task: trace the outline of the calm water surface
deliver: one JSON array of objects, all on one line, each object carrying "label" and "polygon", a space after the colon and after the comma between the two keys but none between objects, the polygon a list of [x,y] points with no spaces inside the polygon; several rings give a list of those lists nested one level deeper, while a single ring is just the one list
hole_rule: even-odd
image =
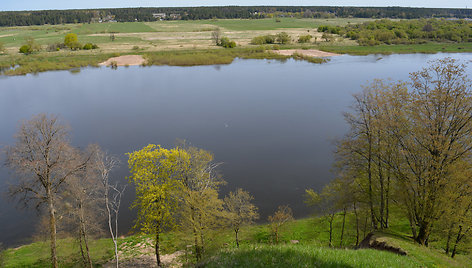
[{"label": "calm water surface", "polygon": [[[284,63],[264,60],[236,60],[232,65],[188,67],[132,67],[113,70],[106,68],[86,68],[77,73],[67,71],[51,72],[25,76],[0,78],[0,146],[13,144],[13,138],[20,121],[38,113],[58,114],[71,125],[72,144],[82,147],[96,142],[109,152],[121,156],[124,164],[112,174],[114,179],[124,183],[128,174],[125,153],[137,150],[150,143],[160,144],[165,147],[172,147],[178,139],[185,139],[195,146],[212,151],[218,162],[223,162],[221,170],[228,184],[222,189],[223,194],[240,186],[252,193],[264,219],[275,210],[278,205],[287,204],[293,208],[296,217],[307,216],[311,211],[302,203],[305,188],[319,189],[334,177],[330,171],[333,159],[333,141],[342,137],[347,130],[342,113],[349,110],[353,93],[361,91],[361,86],[375,78],[408,79],[408,73],[419,70],[430,60],[449,56],[471,62],[472,54],[458,54],[367,56],[336,56],[327,64],[318,65],[290,60]],[[0,200],[0,243],[13,245],[29,240],[38,218],[34,211],[18,209],[14,203],[4,198]],[[122,208],[120,226],[124,232],[130,228],[134,215],[128,208],[134,197],[133,189],[129,188]],[[9,171],[2,167],[0,171],[0,190],[5,191],[7,183],[15,183]],[[468,74],[472,78],[472,69],[467,68]]]}]

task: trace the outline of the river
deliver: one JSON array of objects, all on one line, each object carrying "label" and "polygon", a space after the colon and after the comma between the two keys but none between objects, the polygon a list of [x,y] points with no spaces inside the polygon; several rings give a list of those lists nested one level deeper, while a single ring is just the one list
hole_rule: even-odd
[{"label": "river", "polygon": [[[362,86],[376,78],[399,80],[407,80],[409,73],[426,66],[428,61],[449,56],[468,62],[472,61],[472,53],[461,54],[412,54],[404,55],[336,56],[328,63],[321,65],[292,60],[282,62],[271,60],[235,60],[231,65],[217,66],[175,67],[164,66],[119,68],[115,70],[108,68],[84,68],[79,71],[56,71],[24,76],[0,77],[0,146],[11,145],[20,122],[38,113],[56,114],[70,125],[71,143],[81,148],[91,143],[97,143],[106,150],[121,157],[122,164],[112,175],[113,179],[125,183],[128,173],[125,153],[140,149],[150,143],[173,147],[177,139],[184,139],[193,145],[213,152],[217,162],[222,162],[220,170],[228,184],[222,188],[222,195],[241,186],[252,194],[264,220],[280,205],[287,204],[293,208],[295,217],[307,216],[311,212],[302,201],[305,188],[319,189],[333,178],[331,171],[334,151],[333,141],[343,137],[347,130],[342,113],[348,111],[352,101],[352,94],[360,91]],[[39,220],[34,209],[23,210],[14,202],[3,196],[0,202],[0,242],[10,246],[29,241]],[[135,214],[129,208],[134,197],[133,188],[128,188],[120,217],[120,227],[124,232],[130,229]],[[14,176],[2,166],[0,170],[0,190],[5,192],[9,183],[14,183]],[[472,77],[470,65],[466,71]]]}]

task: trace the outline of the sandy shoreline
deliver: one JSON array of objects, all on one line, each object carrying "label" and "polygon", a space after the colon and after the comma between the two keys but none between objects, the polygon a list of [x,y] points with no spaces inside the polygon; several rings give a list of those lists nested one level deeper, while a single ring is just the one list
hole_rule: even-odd
[{"label": "sandy shoreline", "polygon": [[287,50],[274,50],[271,52],[278,54],[288,56],[290,56],[296,53],[304,56],[315,57],[325,57],[338,56],[341,54],[326,52],[314,49],[302,50],[304,49],[291,49]]},{"label": "sandy shoreline", "polygon": [[99,64],[99,65],[104,66],[108,66],[112,64],[112,63],[116,63],[117,66],[135,66],[142,65],[145,63],[145,59],[140,55],[124,55],[126,56],[122,56],[110,58],[106,61]]}]

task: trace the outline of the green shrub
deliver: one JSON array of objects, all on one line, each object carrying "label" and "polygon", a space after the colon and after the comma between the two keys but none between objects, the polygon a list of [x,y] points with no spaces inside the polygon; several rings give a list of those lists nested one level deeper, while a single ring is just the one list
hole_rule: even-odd
[{"label": "green shrub", "polygon": [[311,42],[309,41],[313,38],[312,37],[311,35],[303,35],[299,37],[298,42],[301,43],[306,43]]},{"label": "green shrub", "polygon": [[52,43],[54,44],[49,44],[47,48],[47,51],[51,52],[55,51],[59,51],[60,49],[64,49],[65,47],[66,46],[62,43]]},{"label": "green shrub", "polygon": [[75,43],[71,43],[67,46],[72,50],[79,50],[83,47],[82,46],[79,42],[73,42]]},{"label": "green shrub", "polygon": [[41,46],[37,43],[36,42],[34,38],[30,37],[26,37],[25,39],[26,43],[29,47],[31,52],[30,53],[35,51],[39,51],[41,48]]},{"label": "green shrub", "polygon": [[257,45],[270,44],[274,44],[276,40],[276,36],[272,35],[265,35],[263,36],[258,36],[253,38],[251,42],[251,44]]},{"label": "green shrub", "polygon": [[276,41],[281,44],[287,44],[291,42],[291,37],[285,32],[281,32],[276,35]]},{"label": "green shrub", "polygon": [[85,50],[97,49],[98,47],[96,44],[88,43],[86,44],[81,48]]},{"label": "green shrub", "polygon": [[226,48],[232,48],[236,47],[236,43],[233,41],[229,40],[229,38],[227,37],[221,37],[219,42],[218,45],[223,47]]},{"label": "green shrub", "polygon": [[26,45],[26,44],[22,46],[21,46],[19,50],[19,52],[24,54],[26,55],[32,53],[33,51],[30,45]]}]

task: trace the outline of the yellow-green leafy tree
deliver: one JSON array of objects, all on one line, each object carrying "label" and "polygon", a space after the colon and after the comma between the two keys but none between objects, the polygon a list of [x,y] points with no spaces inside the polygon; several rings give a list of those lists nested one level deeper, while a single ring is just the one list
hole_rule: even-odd
[{"label": "yellow-green leafy tree", "polygon": [[73,50],[75,50],[81,47],[78,41],[78,38],[77,34],[73,33],[70,33],[66,35],[64,39],[64,45],[68,47]]},{"label": "yellow-green leafy tree", "polygon": [[158,267],[161,266],[159,251],[160,243],[160,235],[165,229],[174,226],[173,214],[178,205],[174,193],[178,186],[177,181],[174,176],[178,166],[180,166],[177,160],[180,159],[182,152],[178,149],[165,149],[157,145],[150,144],[142,149],[128,154],[129,158],[128,163],[131,175],[129,178],[130,182],[134,183],[136,190],[136,199],[132,206],[138,209],[135,228],[140,228],[142,232],[153,235],[155,239],[155,252]]}]

